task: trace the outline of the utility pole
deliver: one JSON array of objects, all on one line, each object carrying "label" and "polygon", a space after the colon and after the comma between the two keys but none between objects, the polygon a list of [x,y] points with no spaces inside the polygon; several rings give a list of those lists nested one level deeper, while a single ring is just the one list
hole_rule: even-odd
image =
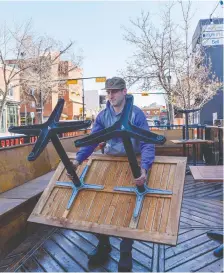
[{"label": "utility pole", "polygon": [[41,107],[41,122],[43,125],[43,99],[42,88],[40,91]]},{"label": "utility pole", "polygon": [[85,104],[84,89],[84,81],[82,78],[82,101],[83,109],[81,110],[83,110],[82,114],[83,114],[82,118],[84,122],[85,116]]},{"label": "utility pole", "polygon": [[169,123],[173,124],[174,123],[173,106],[171,102],[170,104],[169,98],[170,100],[171,92],[171,76],[170,74],[171,70],[170,72],[171,64],[171,48],[170,50],[172,42],[171,35],[171,25],[170,10],[171,6],[169,9],[169,37],[170,45],[168,58],[168,62],[169,72],[168,70],[169,75],[167,76],[169,93],[168,102],[168,109]]}]

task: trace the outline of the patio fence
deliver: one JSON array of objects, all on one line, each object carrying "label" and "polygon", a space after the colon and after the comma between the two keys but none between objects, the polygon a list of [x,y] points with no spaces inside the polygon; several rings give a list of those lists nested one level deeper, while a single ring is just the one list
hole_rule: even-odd
[{"label": "patio fence", "polygon": [[[197,139],[201,139],[212,140],[212,143],[206,144],[197,145],[197,160],[203,164],[214,165],[223,164],[223,127],[193,124],[188,126],[191,131],[192,129],[192,134],[193,138]],[[31,143],[35,143],[38,137],[34,136],[16,135],[14,136],[8,136],[0,137],[0,149],[11,146],[20,145]],[[165,131],[182,130],[182,138],[185,139],[185,126],[181,125],[172,125],[168,126],[149,126],[150,130],[158,132],[155,133],[162,133]],[[82,129],[82,130],[60,134],[59,137],[62,138],[81,135],[90,133],[90,129]],[[188,160],[191,161],[192,159],[192,145],[188,145],[184,144],[183,147],[183,155],[188,157]]]},{"label": "patio fence", "polygon": [[[5,147],[21,145],[25,144],[34,143],[36,142],[37,138],[37,136],[31,136],[33,135],[28,136],[24,135],[21,134],[21,135],[8,136],[0,137],[0,149]],[[78,136],[90,133],[90,129],[82,129],[74,132],[70,132],[59,134],[58,133],[59,138],[63,138],[75,136]]]}]

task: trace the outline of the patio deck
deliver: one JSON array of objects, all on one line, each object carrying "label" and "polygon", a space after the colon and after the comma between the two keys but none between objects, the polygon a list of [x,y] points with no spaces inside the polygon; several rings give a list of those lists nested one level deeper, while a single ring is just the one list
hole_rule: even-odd
[{"label": "patio deck", "polygon": [[[210,272],[223,272],[223,259],[213,256],[213,250],[221,244],[209,238],[206,233],[211,230],[222,232],[223,228],[223,183],[214,183],[195,182],[189,174],[185,179],[184,196],[182,206],[178,242],[177,246],[173,247],[143,242],[135,241],[133,252],[133,271],[138,272]],[[28,238],[2,261],[0,261],[0,271],[39,272],[81,272],[85,271],[90,272],[94,272],[117,271],[117,266],[119,258],[119,238],[111,237],[112,249],[108,262],[96,268],[88,268],[88,262],[87,253],[92,250],[97,243],[95,236],[89,233],[80,232],[44,226],[40,225],[40,227],[36,233]]]}]

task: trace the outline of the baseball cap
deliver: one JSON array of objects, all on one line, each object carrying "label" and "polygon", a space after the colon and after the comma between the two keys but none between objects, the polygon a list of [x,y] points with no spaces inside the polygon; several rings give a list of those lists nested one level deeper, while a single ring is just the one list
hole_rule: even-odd
[{"label": "baseball cap", "polygon": [[110,78],[106,80],[105,84],[105,88],[103,88],[103,90],[112,89],[126,89],[126,85],[125,80],[119,77],[112,77],[114,78]]}]

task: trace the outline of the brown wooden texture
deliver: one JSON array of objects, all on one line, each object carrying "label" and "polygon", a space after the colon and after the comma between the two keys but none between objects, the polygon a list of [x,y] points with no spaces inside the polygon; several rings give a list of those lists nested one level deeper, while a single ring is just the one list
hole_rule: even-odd
[{"label": "brown wooden texture", "polygon": [[[29,216],[37,202],[39,196],[30,199],[24,202],[24,199],[21,199],[22,203],[18,205],[3,215],[0,215],[0,259],[1,261],[1,256],[9,250],[10,249],[11,251],[16,244],[17,243],[21,243],[21,241],[24,237],[23,235],[25,234],[27,230],[28,224],[27,220]],[[12,198],[11,202],[15,205],[14,201]],[[0,200],[0,205],[1,203],[1,198]]]},{"label": "brown wooden texture", "polygon": [[[223,258],[217,257],[213,254],[214,249],[222,243],[207,236],[207,232],[216,229],[218,233],[222,232],[223,226],[223,183],[208,183],[204,182],[196,183],[190,174],[185,177],[184,193],[181,211],[180,226],[177,245],[172,247],[157,244],[142,242],[135,240],[133,246],[132,255],[133,267],[132,272],[223,272]],[[121,238],[110,237],[110,241],[112,248],[111,252],[106,263],[102,262],[99,266],[90,267],[88,261],[88,254],[98,245],[98,239],[94,235],[89,233],[58,228],[54,228],[43,225],[37,225],[33,223],[33,226],[41,226],[38,231],[27,239],[4,258],[2,260],[0,254],[0,272],[97,272],[116,272],[120,255],[120,248]]]},{"label": "brown wooden texture", "polygon": [[195,144],[208,143],[212,143],[212,141],[200,139],[193,139],[185,140],[182,139],[178,140],[171,140],[171,142],[173,142],[175,144]]},{"label": "brown wooden texture", "polygon": [[[46,148],[35,161],[29,162],[27,158],[33,147],[33,144],[29,144],[25,145],[8,147],[6,148],[0,149],[0,193],[7,191],[25,183],[47,173],[53,169],[57,167],[60,160],[52,144],[50,142]],[[81,138],[79,137],[61,139],[61,142],[66,152],[74,152],[78,149],[74,145],[74,140]]]},{"label": "brown wooden texture", "polygon": [[[173,195],[166,196],[158,195],[149,195],[145,197],[142,210],[138,219],[133,221],[132,217],[135,205],[135,194],[129,194],[113,191],[114,186],[134,186],[132,174],[126,157],[112,157],[101,155],[93,155],[88,163],[90,167],[85,179],[85,183],[104,185],[104,190],[100,191],[89,190],[81,191],[69,211],[65,210],[71,194],[71,189],[59,187],[55,185],[56,181],[68,181],[64,167],[61,162],[55,173],[31,215],[28,221],[35,222],[72,229],[136,239],[166,244],[175,245],[177,240],[178,229],[185,174],[186,162],[186,158],[180,157],[156,157],[148,181],[148,185],[153,188],[168,189],[173,191]],[[80,175],[84,164],[78,168],[78,172]],[[69,154],[69,158],[74,158],[74,154]]]},{"label": "brown wooden texture", "polygon": [[223,182],[224,177],[223,172],[223,166],[190,166],[190,170],[192,174],[195,181],[216,182]]},{"label": "brown wooden texture", "polygon": [[[166,141],[163,146],[164,147],[172,145],[172,140],[177,140],[182,138],[183,136],[183,130],[181,129],[165,130],[157,129],[153,129],[153,132],[157,134],[162,135],[166,137]],[[189,129],[189,137],[192,138],[194,137],[194,131],[193,129]],[[159,145],[158,147],[160,147]]]},{"label": "brown wooden texture", "polygon": [[4,192],[22,184],[37,177],[49,172],[51,168],[46,151],[46,149],[34,162],[29,162],[27,159],[28,154],[32,151],[32,145],[26,145],[28,146],[15,147],[11,147],[6,149],[0,150],[0,163],[1,161],[0,168],[0,193]]}]

